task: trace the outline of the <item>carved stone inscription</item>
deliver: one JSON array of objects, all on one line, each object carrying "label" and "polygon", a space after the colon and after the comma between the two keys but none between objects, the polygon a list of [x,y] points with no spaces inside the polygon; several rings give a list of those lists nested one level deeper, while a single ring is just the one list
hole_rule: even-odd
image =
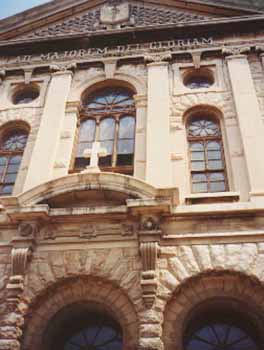
[{"label": "carved stone inscription", "polygon": [[184,39],[165,41],[159,41],[147,43],[123,45],[111,47],[93,48],[73,50],[69,50],[61,52],[53,52],[34,55],[26,55],[14,57],[0,57],[0,65],[25,64],[44,63],[58,61],[63,61],[73,59],[78,60],[88,60],[92,58],[107,57],[117,57],[139,55],[145,56],[146,52],[158,52],[169,51],[171,52],[179,50],[183,50],[189,48],[194,48],[212,46],[214,42],[213,38],[194,38],[190,39]]}]

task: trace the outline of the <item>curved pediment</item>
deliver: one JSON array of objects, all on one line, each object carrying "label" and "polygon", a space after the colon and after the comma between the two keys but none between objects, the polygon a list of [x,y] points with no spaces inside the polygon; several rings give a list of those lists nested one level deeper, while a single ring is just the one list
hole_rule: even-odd
[{"label": "curved pediment", "polygon": [[158,190],[144,182],[129,176],[111,173],[98,173],[94,174],[84,173],[71,175],[51,181],[36,187],[24,193],[18,197],[18,201],[21,206],[30,206],[38,204],[47,204],[51,207],[72,207],[124,205],[128,199],[153,199],[157,196]]}]

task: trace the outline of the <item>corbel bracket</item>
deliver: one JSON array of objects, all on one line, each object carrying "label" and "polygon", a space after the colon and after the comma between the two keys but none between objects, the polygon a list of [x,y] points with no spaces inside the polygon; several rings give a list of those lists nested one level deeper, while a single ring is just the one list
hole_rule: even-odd
[{"label": "corbel bracket", "polygon": [[155,302],[157,289],[158,285],[157,272],[157,263],[160,249],[157,242],[142,242],[140,245],[140,252],[142,263],[143,268],[141,276],[141,283],[142,291],[143,295],[142,295],[144,303],[147,308],[151,308]]},{"label": "corbel bracket", "polygon": [[117,64],[117,60],[115,59],[106,59],[102,62],[104,63],[104,67],[105,75],[106,79],[110,79],[114,78],[115,72],[116,74]]},{"label": "corbel bracket", "polygon": [[194,51],[192,52],[191,53],[191,57],[192,55],[193,62],[195,69],[199,69],[201,65],[201,58],[202,52],[200,51]]},{"label": "corbel bracket", "polygon": [[6,71],[3,69],[1,70],[0,71],[0,84],[1,86],[6,75]]},{"label": "corbel bracket", "polygon": [[11,253],[11,275],[8,282],[7,287],[7,302],[10,310],[14,310],[17,306],[19,302],[21,294],[24,289],[24,276],[25,276],[28,264],[32,256],[34,244],[35,244],[35,238],[38,231],[38,224],[35,222],[21,222],[18,227],[18,236],[14,237],[12,241],[13,247]]},{"label": "corbel bracket", "polygon": [[139,233],[140,241],[139,248],[142,264],[141,282],[142,292],[142,296],[144,303],[147,308],[151,308],[155,302],[158,285],[158,259],[160,252],[159,241],[161,236],[160,223],[159,217],[155,215],[151,216],[141,218],[140,230]]},{"label": "corbel bracket", "polygon": [[32,76],[34,71],[34,67],[27,67],[29,68],[25,68],[24,71],[24,81],[25,85],[27,85],[31,83]]}]

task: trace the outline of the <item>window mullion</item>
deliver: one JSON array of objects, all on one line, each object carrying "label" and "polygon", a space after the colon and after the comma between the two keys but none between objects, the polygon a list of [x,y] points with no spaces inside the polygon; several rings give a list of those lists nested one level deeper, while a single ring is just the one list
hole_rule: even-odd
[{"label": "window mullion", "polygon": [[99,134],[100,128],[100,119],[97,118],[96,121],[96,126],[95,137],[94,141],[96,142],[100,141],[99,136],[101,135]]},{"label": "window mullion", "polygon": [[112,166],[114,167],[116,166],[117,158],[117,152],[118,142],[119,126],[119,121],[120,121],[119,117],[116,117],[115,120],[115,135],[113,149],[113,153]]}]

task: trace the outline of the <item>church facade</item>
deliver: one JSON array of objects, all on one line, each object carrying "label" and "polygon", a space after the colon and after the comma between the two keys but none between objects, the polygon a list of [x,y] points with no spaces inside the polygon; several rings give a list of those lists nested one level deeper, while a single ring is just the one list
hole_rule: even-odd
[{"label": "church facade", "polygon": [[261,158],[264,147],[264,8],[260,0],[225,0],[217,2],[206,0],[123,0],[56,0],[0,21],[0,350],[264,350],[264,163]]}]

